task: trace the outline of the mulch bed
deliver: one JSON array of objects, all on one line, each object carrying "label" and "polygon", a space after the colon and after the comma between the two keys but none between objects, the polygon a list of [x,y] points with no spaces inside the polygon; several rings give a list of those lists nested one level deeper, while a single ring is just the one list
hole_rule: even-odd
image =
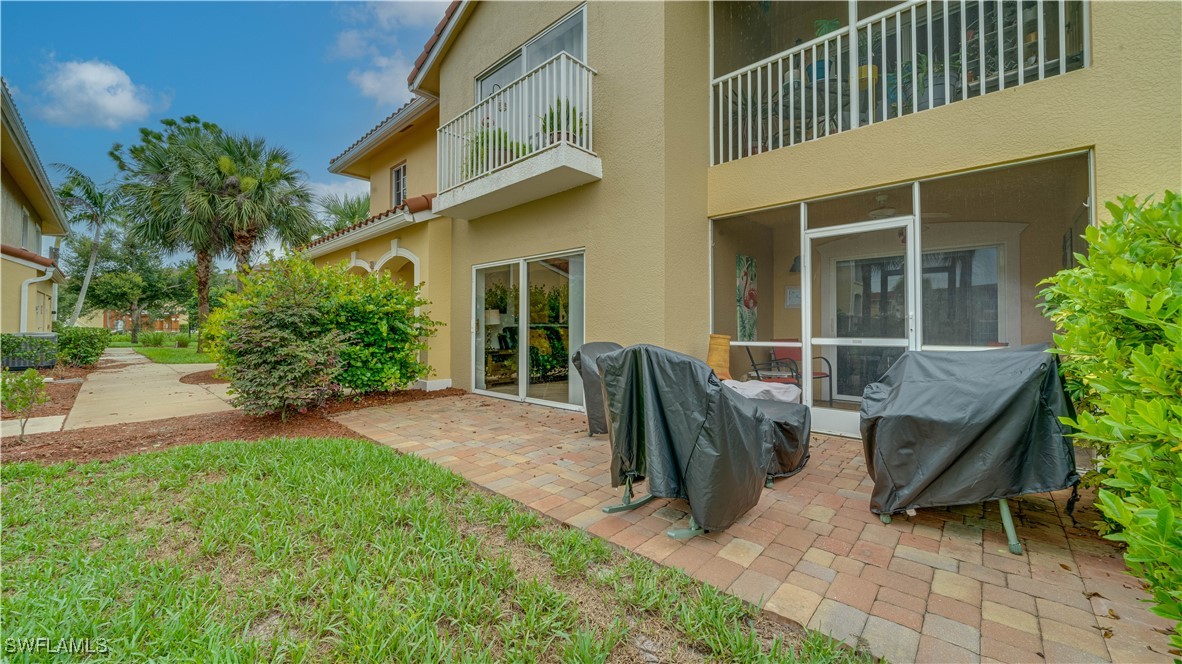
[{"label": "mulch bed", "polygon": [[111,459],[126,455],[159,450],[177,446],[227,440],[257,440],[276,436],[293,437],[328,437],[365,438],[352,430],[327,418],[334,414],[364,408],[429,399],[450,397],[466,394],[462,389],[449,389],[438,391],[406,390],[332,402],[313,412],[293,416],[285,423],[278,417],[253,417],[237,411],[232,411],[29,435],[22,444],[14,436],[0,440],[0,462],[34,461],[47,464],[68,461],[82,462]]},{"label": "mulch bed", "polygon": [[229,381],[216,375],[216,369],[190,373],[185,375],[180,378],[180,382],[185,384],[198,385],[225,384]]}]

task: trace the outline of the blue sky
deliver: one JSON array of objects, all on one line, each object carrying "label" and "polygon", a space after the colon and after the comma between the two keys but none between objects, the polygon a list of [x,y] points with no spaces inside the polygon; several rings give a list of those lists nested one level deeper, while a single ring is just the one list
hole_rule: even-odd
[{"label": "blue sky", "polygon": [[0,3],[0,70],[11,88],[39,155],[55,182],[59,177],[48,164],[67,162],[103,182],[116,174],[107,153],[113,143],[134,143],[140,126],[158,127],[159,119],[194,114],[230,130],[259,135],[290,150],[317,192],[366,191],[364,182],[327,173],[327,162],[410,97],[405,82],[411,66],[447,5],[427,2],[11,2]]}]

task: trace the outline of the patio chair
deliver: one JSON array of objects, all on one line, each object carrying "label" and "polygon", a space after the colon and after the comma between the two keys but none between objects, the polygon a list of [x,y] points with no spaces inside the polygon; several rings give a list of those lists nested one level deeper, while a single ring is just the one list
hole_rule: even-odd
[{"label": "patio chair", "polygon": [[579,374],[583,384],[584,402],[588,423],[589,435],[608,433],[607,415],[602,382],[598,369],[597,360],[600,355],[622,349],[620,344],[612,342],[592,342],[582,345],[572,356],[572,363]]},{"label": "patio chair", "polygon": [[[1059,377],[1056,357],[1043,345],[980,352],[909,351],[903,354],[878,381],[864,388],[860,425],[868,473],[874,482],[869,508],[888,524],[893,513],[920,508],[962,505],[997,500],[1011,552],[1019,555],[1022,549],[1014,530],[1007,499],[1025,494],[1048,492],[1076,486],[1079,482],[1069,428],[1060,421],[1075,415]],[[1075,493],[1067,508],[1074,507]]]},{"label": "patio chair", "polygon": [[[800,385],[800,364],[802,360],[802,347],[772,347],[769,361],[761,363],[756,361],[750,347],[745,347],[752,366],[752,373],[758,381]],[[814,380],[828,380],[828,406],[833,407],[833,374],[831,362],[821,355],[813,358],[825,367],[824,371],[813,370],[812,375]],[[773,339],[773,342],[799,343],[799,339]]]},{"label": "patio chair", "polygon": [[[728,527],[756,503],[768,478],[792,475],[803,469],[809,458],[810,413],[804,405],[744,397],[722,384],[710,367],[698,359],[653,346],[639,345],[599,356],[598,361],[605,392],[612,448],[611,477],[613,487],[624,485],[627,497],[634,481],[647,480],[650,496],[687,499],[691,512],[690,528],[670,530],[668,536],[680,539]],[[604,511],[617,511],[633,507],[611,506]]]}]

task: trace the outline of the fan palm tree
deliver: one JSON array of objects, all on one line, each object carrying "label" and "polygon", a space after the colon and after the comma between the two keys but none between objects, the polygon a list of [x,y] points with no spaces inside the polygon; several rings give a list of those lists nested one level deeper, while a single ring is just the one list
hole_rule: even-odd
[{"label": "fan palm tree", "polygon": [[347,194],[340,195],[332,194],[327,194],[320,197],[317,202],[328,221],[328,232],[339,231],[363,221],[369,217],[370,211],[370,198],[369,194],[354,196]]},{"label": "fan palm tree", "polygon": [[[165,127],[163,133],[141,128],[141,142],[125,150],[117,144],[110,154],[126,177],[122,190],[129,202],[131,236],[140,241],[151,242],[168,251],[190,250],[196,258],[195,275],[198,305],[198,330],[203,325],[210,311],[210,279],[215,259],[228,254],[232,238],[229,229],[220,215],[213,195],[219,183],[208,180],[208,163],[215,150],[212,143],[223,133],[216,125],[200,121],[196,116],[185,116],[179,121],[168,119],[162,121]],[[198,351],[203,348],[203,338],[198,336]]]},{"label": "fan palm tree", "polygon": [[72,226],[89,226],[93,231],[89,259],[76,304],[71,316],[66,324],[70,326],[74,325],[81,314],[98,257],[100,235],[106,224],[123,214],[122,202],[118,189],[103,189],[89,177],[75,168],[65,164],[53,164],[66,175],[66,179],[57,189],[56,194],[69,219]]},{"label": "fan palm tree", "polygon": [[216,162],[204,164],[214,168],[206,173],[210,182],[217,182],[210,202],[232,235],[231,251],[235,257],[238,276],[238,290],[242,291],[243,277],[250,271],[250,259],[256,247],[262,242],[277,240],[286,247],[298,246],[309,242],[319,229],[318,221],[311,211],[313,197],[304,179],[304,173],[294,167],[292,155],[283,148],[268,146],[263,139],[239,135],[221,134],[215,138],[212,146],[216,151]]}]

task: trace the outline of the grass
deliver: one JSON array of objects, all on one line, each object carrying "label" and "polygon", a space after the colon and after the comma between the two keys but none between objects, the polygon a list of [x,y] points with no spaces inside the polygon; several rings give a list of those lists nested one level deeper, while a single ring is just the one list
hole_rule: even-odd
[{"label": "grass", "polygon": [[751,628],[759,612],[740,600],[578,531],[561,527],[506,499],[485,495],[440,466],[363,441],[334,439],[271,439],[254,443],[231,442],[189,446],[102,463],[0,466],[4,490],[1,605],[7,640],[36,637],[93,639],[118,659],[222,660],[539,661],[604,662],[625,643],[662,638],[674,660],[855,662],[868,660],[817,635],[770,639]]},{"label": "grass", "polygon": [[119,348],[131,348],[147,357],[154,362],[168,364],[182,364],[209,363],[213,361],[207,353],[196,353],[196,344],[195,340],[188,348],[177,348],[169,346],[155,347],[146,347],[140,344],[123,341],[116,341],[108,343],[108,347]]}]

